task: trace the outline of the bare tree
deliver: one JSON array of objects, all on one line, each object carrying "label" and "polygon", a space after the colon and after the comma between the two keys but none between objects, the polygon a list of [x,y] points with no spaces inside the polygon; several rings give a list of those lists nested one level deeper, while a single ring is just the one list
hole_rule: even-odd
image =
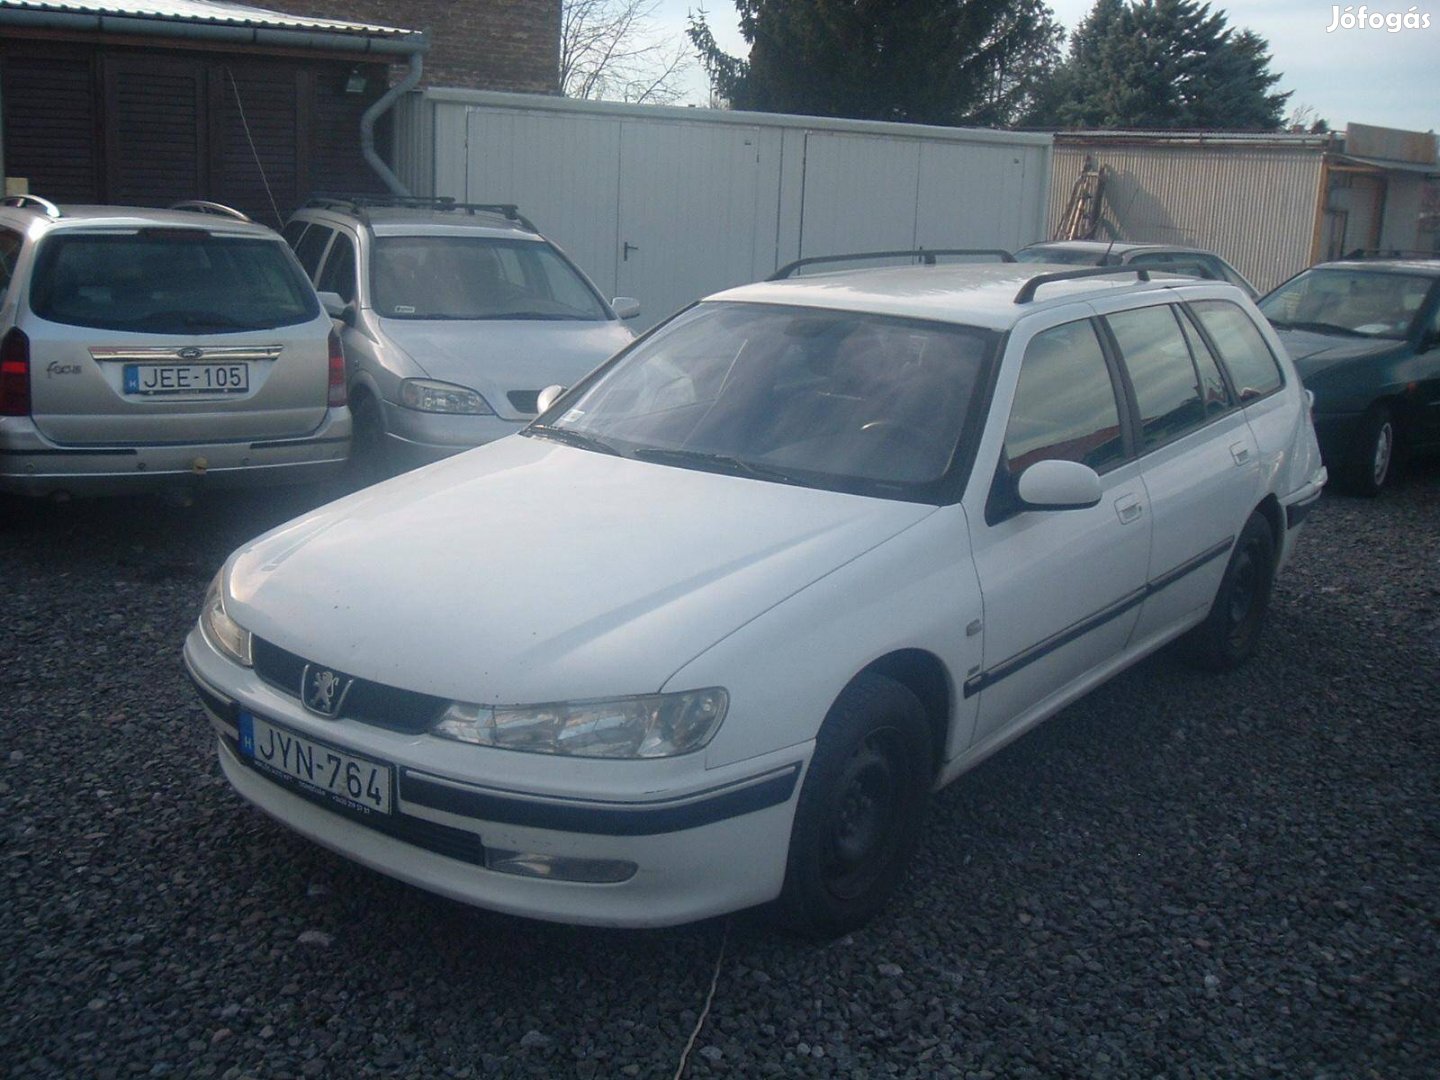
[{"label": "bare tree", "polygon": [[564,0],[562,7],[560,85],[565,96],[574,98],[615,100],[633,103],[672,104],[685,97],[684,79],[694,61],[688,41],[681,35],[669,41],[652,24],[660,0]]}]

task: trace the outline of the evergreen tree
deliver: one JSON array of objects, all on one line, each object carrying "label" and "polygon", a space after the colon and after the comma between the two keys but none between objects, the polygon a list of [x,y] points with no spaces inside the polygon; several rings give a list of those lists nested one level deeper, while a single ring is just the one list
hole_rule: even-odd
[{"label": "evergreen tree", "polygon": [[1224,13],[1196,0],[1099,0],[1073,35],[1069,54],[1033,121],[1061,127],[1181,129],[1279,130],[1289,93],[1271,92],[1281,76],[1271,73],[1267,42],[1253,31],[1229,29]]},{"label": "evergreen tree", "polygon": [[716,93],[738,109],[940,124],[1003,124],[1025,111],[1058,63],[1063,32],[1042,0],[808,0],[736,0],[742,34],[751,47],[748,59],[732,58],[718,48],[702,13],[691,18],[690,36],[705,65]]}]

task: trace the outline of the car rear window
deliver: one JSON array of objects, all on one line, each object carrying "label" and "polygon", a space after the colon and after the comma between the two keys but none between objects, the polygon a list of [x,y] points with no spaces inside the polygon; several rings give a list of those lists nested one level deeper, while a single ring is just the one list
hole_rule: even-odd
[{"label": "car rear window", "polygon": [[281,241],[222,235],[196,229],[144,229],[137,233],[75,234],[52,235],[41,243],[31,293],[31,306],[36,315],[51,322],[109,330],[161,334],[181,334],[238,332],[304,323],[318,316],[319,310],[313,291]]}]

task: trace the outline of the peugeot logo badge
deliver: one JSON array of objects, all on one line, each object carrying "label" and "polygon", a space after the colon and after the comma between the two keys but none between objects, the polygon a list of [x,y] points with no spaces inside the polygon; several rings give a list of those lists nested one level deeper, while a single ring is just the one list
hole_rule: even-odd
[{"label": "peugeot logo badge", "polygon": [[193,361],[201,359],[204,355],[204,350],[195,346],[187,346],[178,350],[177,355],[180,360]]},{"label": "peugeot logo badge", "polygon": [[306,709],[318,715],[329,718],[337,717],[354,682],[353,678],[316,665],[306,665],[301,680],[301,700]]}]

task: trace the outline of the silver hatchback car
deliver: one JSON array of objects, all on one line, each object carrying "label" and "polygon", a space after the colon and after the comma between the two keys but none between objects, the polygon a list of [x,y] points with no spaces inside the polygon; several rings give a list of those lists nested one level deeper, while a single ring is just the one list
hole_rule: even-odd
[{"label": "silver hatchback car", "polygon": [[27,194],[5,199],[0,212],[0,491],[42,497],[103,495],[322,480],[344,469],[352,430],[339,340],[295,259],[275,232],[217,204],[188,203],[171,210],[100,206],[58,206]]},{"label": "silver hatchback car", "polygon": [[512,433],[534,418],[539,391],[550,384],[571,385],[634,338],[622,320],[639,314],[639,302],[622,297],[608,303],[586,275],[511,205],[459,204],[447,198],[317,197],[293,215],[283,232],[331,313],[340,319],[356,428],[356,464],[367,473],[380,474],[425,464]]}]

